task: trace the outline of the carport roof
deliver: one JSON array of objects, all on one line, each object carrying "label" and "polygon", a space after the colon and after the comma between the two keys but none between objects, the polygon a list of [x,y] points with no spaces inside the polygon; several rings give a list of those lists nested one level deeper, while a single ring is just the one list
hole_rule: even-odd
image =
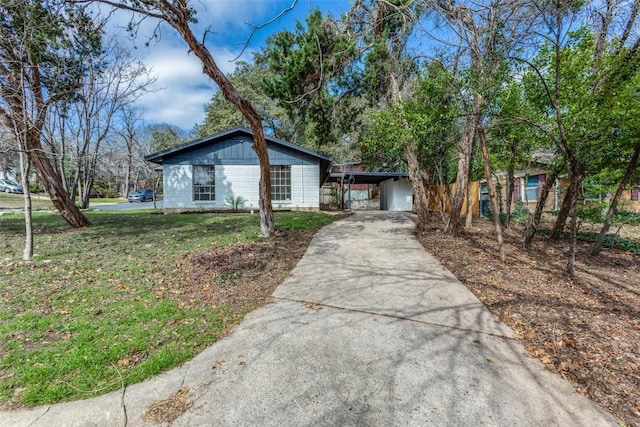
[{"label": "carport roof", "polygon": [[341,173],[330,173],[327,179],[327,182],[340,182],[343,178],[345,183],[358,184],[377,184],[390,179],[408,178],[408,173],[388,172],[371,172],[349,171]]}]

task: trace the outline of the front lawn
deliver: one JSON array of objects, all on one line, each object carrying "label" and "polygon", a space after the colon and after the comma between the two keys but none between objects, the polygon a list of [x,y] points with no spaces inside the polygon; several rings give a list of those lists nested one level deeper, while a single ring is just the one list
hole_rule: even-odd
[{"label": "front lawn", "polygon": [[[282,241],[263,239],[259,232],[259,216],[246,214],[226,215],[199,214],[187,215],[163,215],[151,210],[135,211],[86,213],[93,225],[83,230],[73,230],[55,213],[35,213],[36,254],[33,262],[21,262],[24,223],[21,213],[0,216],[0,377],[0,401],[5,407],[40,404],[91,397],[140,381],[189,359],[219,338],[256,304],[231,298],[219,300],[213,299],[216,284],[223,285],[224,280],[212,280],[204,286],[193,280],[202,267],[191,259],[202,259],[204,255],[240,244],[241,251],[249,253],[252,245],[271,245],[274,251],[298,242],[301,255],[315,230],[334,218],[321,213],[284,212],[275,214],[277,226],[288,231]],[[272,257],[261,262],[259,267],[270,270],[270,263]],[[234,281],[243,280],[241,276],[233,275]]]},{"label": "front lawn", "polygon": [[[24,195],[20,194],[12,194],[0,192],[0,209],[24,209]],[[31,197],[33,210],[49,209],[53,207],[50,199],[46,195],[41,193],[42,194],[32,194]]]}]

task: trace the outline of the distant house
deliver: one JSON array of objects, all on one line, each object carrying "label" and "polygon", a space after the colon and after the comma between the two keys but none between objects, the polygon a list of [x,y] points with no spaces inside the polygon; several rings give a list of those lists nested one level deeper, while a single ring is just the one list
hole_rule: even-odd
[{"label": "distant house", "polygon": [[[251,130],[246,128],[236,128],[213,135],[192,141],[176,147],[146,156],[145,160],[162,165],[164,190],[163,205],[165,212],[177,212],[202,209],[207,210],[222,210],[230,208],[229,198],[243,197],[245,209],[257,209],[259,205],[259,184],[260,174],[258,157],[252,148],[254,142]],[[317,152],[267,135],[267,141],[271,173],[271,196],[274,209],[318,210],[320,206],[320,188],[328,174],[331,159]]]},{"label": "distant house", "polygon": [[[534,211],[543,187],[551,173],[549,170],[539,169],[541,170],[519,171],[514,173],[515,181],[512,196],[512,210],[519,204],[530,212]],[[617,209],[640,212],[640,180],[635,180],[622,194]],[[555,211],[559,210],[566,190],[569,186],[569,181],[566,175],[556,179],[546,201],[544,209]],[[486,180],[481,180],[480,185],[479,205],[480,215],[490,215],[490,205]],[[613,194],[592,194],[583,190],[582,199],[588,203],[607,201],[611,198]],[[502,201],[506,200],[506,178],[500,176],[498,181],[500,185]]]}]

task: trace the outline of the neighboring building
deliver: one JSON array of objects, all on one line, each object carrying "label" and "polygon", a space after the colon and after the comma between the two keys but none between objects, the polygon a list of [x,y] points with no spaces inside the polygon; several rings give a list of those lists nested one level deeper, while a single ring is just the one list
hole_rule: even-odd
[{"label": "neighboring building", "polygon": [[[541,191],[550,173],[548,170],[532,170],[528,171],[516,171],[514,174],[514,186],[512,196],[512,210],[519,204],[531,212],[534,212]],[[560,191],[568,184],[564,178],[556,179],[556,181],[545,203],[545,210],[558,210],[561,202],[561,197],[564,193]],[[480,182],[480,214],[484,216],[490,213],[490,203],[485,179]],[[502,202],[506,202],[506,194],[507,186],[506,177],[501,176],[497,183],[500,187]]]},{"label": "neighboring building", "polygon": [[374,209],[394,211],[413,211],[413,198],[412,187],[407,173],[397,172],[365,172],[360,162],[350,162],[331,166],[331,172],[328,177],[324,189],[330,189],[330,194],[336,194],[332,203],[350,210],[369,210]]},{"label": "neighboring building", "polygon": [[[254,143],[251,130],[246,128],[235,128],[214,135],[192,141],[176,147],[146,156],[145,160],[163,165],[163,205],[165,212],[177,212],[193,210],[222,210],[230,208],[229,198],[243,197],[245,209],[259,209],[259,185],[260,173],[258,157],[251,147]],[[271,167],[271,195],[274,209],[318,210],[320,206],[319,189],[327,176],[331,159],[312,150],[271,137],[266,136]]]},{"label": "neighboring building", "polygon": [[356,210],[370,210],[375,209],[395,211],[413,211],[413,198],[412,187],[407,173],[397,172],[371,172],[365,171],[360,162],[348,162],[350,163],[333,164],[330,170],[330,174],[322,189],[321,202],[324,207],[329,209],[334,208]]},{"label": "neighboring building", "polygon": [[[530,171],[519,171],[514,174],[515,181],[512,198],[512,210],[519,204],[530,212],[534,212],[541,191],[551,172],[547,170],[534,170]],[[570,182],[566,176],[562,176],[555,181],[546,201],[544,209],[548,211],[558,211]],[[640,180],[635,180],[631,186],[623,192],[618,205],[618,210],[624,210],[640,212]],[[490,213],[490,205],[486,181],[482,180],[480,184],[480,214],[484,216]],[[585,191],[582,197],[585,202],[608,202],[612,194],[589,194]],[[502,176],[499,180],[502,202],[506,202],[506,179]]]}]

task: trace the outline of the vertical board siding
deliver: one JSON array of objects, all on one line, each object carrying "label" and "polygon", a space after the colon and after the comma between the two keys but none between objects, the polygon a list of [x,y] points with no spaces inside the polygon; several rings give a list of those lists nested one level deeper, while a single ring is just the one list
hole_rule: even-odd
[{"label": "vertical board siding", "polygon": [[[259,165],[258,157],[252,149],[253,141],[249,138],[237,137],[220,141],[210,146],[204,146],[187,151],[168,158],[164,162],[164,164],[179,164],[184,165],[203,164],[226,165]],[[286,147],[269,144],[268,148],[270,163],[276,165],[282,165],[299,164],[310,165],[319,164],[318,160],[307,154]]]}]

